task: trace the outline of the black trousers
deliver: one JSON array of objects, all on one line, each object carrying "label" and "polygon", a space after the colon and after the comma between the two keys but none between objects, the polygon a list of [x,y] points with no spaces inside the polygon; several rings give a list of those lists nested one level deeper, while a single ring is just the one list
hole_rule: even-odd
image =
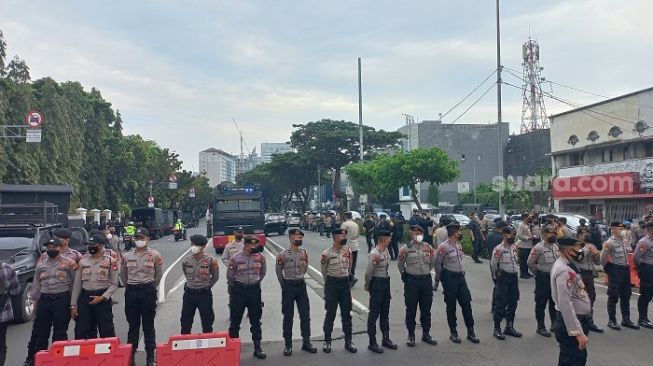
[{"label": "black trousers", "polygon": [[250,325],[250,331],[252,335],[252,340],[257,342],[262,339],[261,321],[263,304],[261,300],[261,292],[260,283],[252,285],[243,285],[236,283],[232,288],[230,294],[230,318],[229,335],[233,338],[239,338],[239,333],[242,319],[247,308]]},{"label": "black trousers", "polygon": [[403,236],[403,232],[399,232],[401,233],[396,233],[394,234],[390,243],[389,249],[389,253],[391,257],[391,259],[395,259],[398,257],[399,249],[399,242]]},{"label": "black trousers", "polygon": [[96,337],[96,330],[99,330],[100,338],[115,337],[115,329],[113,321],[112,304],[111,298],[95,305],[90,304],[89,296],[101,296],[106,290],[94,291],[81,290],[77,303],[78,316],[76,320],[75,333],[75,339],[90,339]]},{"label": "black trousers", "polygon": [[638,268],[638,273],[640,280],[640,296],[638,300],[638,306],[639,320],[648,320],[648,308],[649,304],[653,298],[653,265],[644,264],[640,264]]},{"label": "black trousers", "polygon": [[479,255],[480,255],[483,248],[483,241],[479,238],[475,238],[475,239],[472,244],[473,246],[472,258],[475,260],[479,259]]},{"label": "black trousers", "polygon": [[181,326],[181,334],[190,334],[192,329],[194,318],[196,311],[199,311],[202,328],[202,333],[209,333],[213,332],[213,325],[215,317],[213,309],[213,296],[210,288],[196,289],[185,288],[184,291],[180,322]]},{"label": "black trousers", "polygon": [[7,348],[6,337],[8,322],[0,322],[0,366],[4,366],[5,364],[7,352]]},{"label": "black trousers", "polygon": [[143,285],[127,285],[125,292],[125,305],[124,307],[127,321],[129,326],[127,339],[128,343],[132,344],[132,352],[135,353],[139,344],[139,333],[142,325],[146,353],[148,357],[154,357],[156,342],[154,322],[156,311],[157,291],[155,285],[152,283]]},{"label": "black trousers", "polygon": [[355,276],[356,267],[358,254],[358,250],[350,252],[352,253],[352,260],[351,275],[354,276]]},{"label": "black trousers", "polygon": [[592,270],[585,270],[581,269],[580,271],[581,277],[582,279],[591,302],[592,308],[596,298],[596,291],[594,283],[594,274]]},{"label": "black trousers", "polygon": [[431,310],[433,295],[433,283],[430,274],[426,275],[416,276],[406,274],[404,282],[404,296],[406,311],[405,322],[409,335],[414,335],[416,324],[416,316],[418,305],[420,312],[420,322],[424,334],[429,334],[431,326]]},{"label": "black trousers", "polygon": [[630,319],[630,307],[631,287],[630,270],[628,266],[618,266],[613,264],[609,264],[606,270],[608,277],[608,295],[607,308],[610,321],[611,320],[616,321],[616,306],[619,301],[623,320]]},{"label": "black trousers", "polygon": [[474,328],[474,321],[471,304],[472,298],[465,279],[464,273],[459,273],[442,270],[441,277],[441,281],[443,289],[444,300],[446,305],[446,309],[447,319],[451,332],[457,332],[456,302],[460,305],[466,327],[470,330]]},{"label": "black trousers", "polygon": [[510,322],[514,321],[517,307],[520,295],[518,285],[518,277],[517,273],[502,272],[502,273],[496,281],[495,287],[493,293],[493,302],[494,306],[493,311],[493,318],[495,322],[500,321],[504,319]]},{"label": "black trousers", "polygon": [[370,300],[369,301],[369,312],[367,322],[367,330],[370,341],[371,344],[373,340],[376,343],[376,323],[378,318],[380,324],[380,328],[384,339],[389,337],[389,314],[391,297],[390,286],[390,278],[385,278],[373,277],[370,282],[369,287]]},{"label": "black trousers", "polygon": [[342,325],[343,332],[346,340],[351,340],[352,336],[352,319],[351,315],[352,303],[351,290],[349,284],[348,277],[327,277],[324,288],[325,296],[325,307],[326,313],[323,328],[326,341],[330,341],[332,333],[337,310],[338,306],[340,306]]},{"label": "black trousers", "polygon": [[63,340],[67,340],[67,333],[70,320],[70,292],[64,292],[57,294],[41,294],[36,307],[36,314],[33,325],[33,331],[35,335],[35,342],[33,348],[28,350],[28,359],[33,359],[35,354],[39,351],[47,349],[51,332],[52,329],[52,342]]},{"label": "black trousers", "polygon": [[557,314],[555,308],[555,304],[552,298],[551,292],[550,273],[541,271],[537,271],[535,275],[535,315],[538,327],[545,327],[545,311],[548,304],[548,310],[552,326],[554,324]]},{"label": "black trousers", "polygon": [[[587,361],[588,354],[587,349],[579,350],[577,339],[573,336],[569,336],[561,314],[558,311],[554,325],[554,331],[555,337],[559,344],[560,351],[559,355],[558,366],[585,366]],[[590,321],[590,317],[586,315],[584,316],[579,316],[578,318],[581,324],[584,334],[587,335]]]},{"label": "black trousers", "polygon": [[296,303],[300,319],[300,324],[301,336],[303,340],[309,340],[311,335],[310,320],[310,306],[306,286],[304,280],[284,280],[282,287],[282,303],[283,325],[283,337],[287,344],[292,342],[292,335],[295,303]]},{"label": "black trousers", "polygon": [[373,237],[372,233],[367,232],[365,236],[366,237],[366,241],[368,248],[368,253],[371,252],[371,251],[374,246],[373,241],[372,242]]},{"label": "black trousers", "polygon": [[519,258],[520,276],[527,276],[529,273],[528,265],[527,264],[528,258],[532,249],[530,248],[519,248],[518,253]]}]

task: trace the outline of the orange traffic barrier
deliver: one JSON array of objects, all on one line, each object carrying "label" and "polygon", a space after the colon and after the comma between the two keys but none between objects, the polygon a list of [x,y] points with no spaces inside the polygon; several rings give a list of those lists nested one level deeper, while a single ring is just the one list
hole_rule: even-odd
[{"label": "orange traffic barrier", "polygon": [[[631,252],[628,257],[628,261],[630,270],[631,286],[634,286],[639,288],[640,283],[640,279],[636,270],[634,262],[634,256]],[[608,282],[608,278],[607,274],[604,278],[604,282],[607,286]]]},{"label": "orange traffic barrier", "polygon": [[38,352],[35,357],[35,366],[132,366],[131,357],[132,344],[120,344],[119,338],[114,337],[112,338],[93,339],[87,340],[59,341],[53,343],[49,350]]},{"label": "orange traffic barrier", "polygon": [[170,337],[168,343],[157,345],[156,353],[158,366],[195,366],[199,365],[208,366],[240,366],[240,350],[241,346],[240,339],[236,338],[234,339],[230,338],[227,332],[217,332],[215,333],[177,335]]}]

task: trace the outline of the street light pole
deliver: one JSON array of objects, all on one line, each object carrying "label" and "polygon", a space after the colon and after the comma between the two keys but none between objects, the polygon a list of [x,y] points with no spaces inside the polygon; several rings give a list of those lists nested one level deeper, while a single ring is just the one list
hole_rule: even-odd
[{"label": "street light pole", "polygon": [[362,162],[364,158],[363,149],[363,135],[362,112],[362,93],[361,62],[361,58],[358,58],[358,79],[359,101],[359,129],[360,151],[360,159]]},{"label": "street light pole", "polygon": [[481,159],[479,155],[476,159],[473,159],[473,171],[474,197],[474,204],[477,204],[477,193],[476,172],[476,161]]},{"label": "street light pole", "polygon": [[502,69],[501,64],[500,41],[500,8],[499,4],[500,0],[496,0],[496,42],[497,64],[497,124],[498,146],[498,163],[500,176],[499,197],[499,213],[502,219],[504,214],[504,191],[503,182],[504,178],[503,161],[502,130],[502,109],[501,88],[502,82],[501,75]]}]

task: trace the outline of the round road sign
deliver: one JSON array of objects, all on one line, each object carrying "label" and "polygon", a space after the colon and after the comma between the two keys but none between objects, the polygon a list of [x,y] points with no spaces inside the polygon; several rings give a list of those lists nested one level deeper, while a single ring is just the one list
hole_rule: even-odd
[{"label": "round road sign", "polygon": [[177,176],[175,175],[170,175],[169,178],[169,182],[172,183],[176,183],[177,181]]},{"label": "round road sign", "polygon": [[31,128],[39,128],[42,124],[44,121],[44,116],[42,112],[36,110],[32,110],[27,113],[27,114],[25,118],[25,123]]},{"label": "round road sign", "polygon": [[154,197],[153,196],[149,196],[148,199],[148,203],[154,203],[155,201]]}]

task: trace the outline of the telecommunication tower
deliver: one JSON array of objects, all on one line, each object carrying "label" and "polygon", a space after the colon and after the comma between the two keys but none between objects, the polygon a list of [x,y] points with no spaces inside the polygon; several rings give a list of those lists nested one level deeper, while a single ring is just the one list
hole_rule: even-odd
[{"label": "telecommunication tower", "polygon": [[541,77],[541,72],[544,68],[539,66],[540,54],[540,50],[538,42],[529,38],[529,40],[522,45],[523,87],[522,86],[523,96],[522,115],[520,132],[525,133],[541,129],[548,128],[548,123],[543,95],[541,87],[541,83],[545,81],[545,78]]}]

